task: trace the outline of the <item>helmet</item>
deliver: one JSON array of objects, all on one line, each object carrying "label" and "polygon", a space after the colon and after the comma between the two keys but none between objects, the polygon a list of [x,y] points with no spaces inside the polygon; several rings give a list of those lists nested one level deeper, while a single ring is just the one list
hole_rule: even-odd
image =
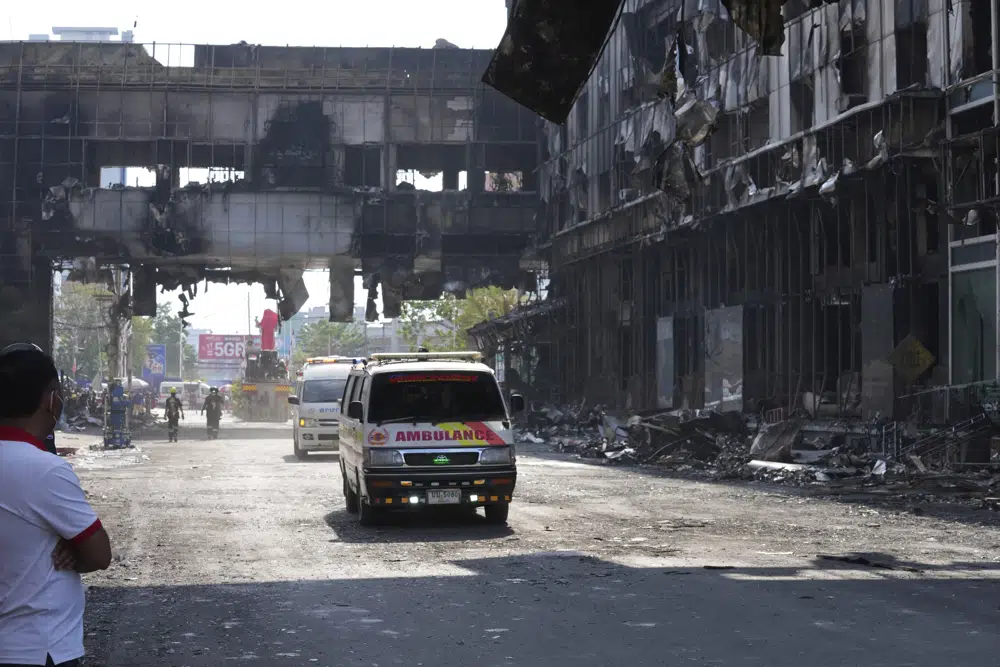
[{"label": "helmet", "polygon": [[213,386],[210,390],[211,393],[216,394],[219,392],[218,388],[214,387]]},{"label": "helmet", "polygon": [[177,393],[177,389],[175,388],[171,388],[170,393],[172,395],[176,395]]}]

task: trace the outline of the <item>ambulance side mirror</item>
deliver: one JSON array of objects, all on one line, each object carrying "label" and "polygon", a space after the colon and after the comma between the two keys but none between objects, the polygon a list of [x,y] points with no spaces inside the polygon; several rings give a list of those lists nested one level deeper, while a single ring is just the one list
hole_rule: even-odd
[{"label": "ambulance side mirror", "polygon": [[287,399],[288,404],[296,406],[300,405],[300,399],[296,396],[289,396]]},{"label": "ambulance side mirror", "polygon": [[349,404],[347,414],[348,418],[361,421],[364,417],[364,411],[362,401],[351,401]]},{"label": "ambulance side mirror", "polygon": [[525,401],[522,395],[518,394],[511,394],[511,408],[515,413],[519,413],[524,411],[525,407]]}]

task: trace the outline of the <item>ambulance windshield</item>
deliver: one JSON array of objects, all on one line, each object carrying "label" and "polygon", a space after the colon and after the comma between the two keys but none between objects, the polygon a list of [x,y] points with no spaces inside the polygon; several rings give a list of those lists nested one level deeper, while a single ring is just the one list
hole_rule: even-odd
[{"label": "ambulance windshield", "polygon": [[506,410],[496,381],[491,374],[472,371],[416,371],[408,372],[377,374],[372,379],[369,422],[379,423],[395,420],[439,422],[446,421],[479,420],[506,420]]}]

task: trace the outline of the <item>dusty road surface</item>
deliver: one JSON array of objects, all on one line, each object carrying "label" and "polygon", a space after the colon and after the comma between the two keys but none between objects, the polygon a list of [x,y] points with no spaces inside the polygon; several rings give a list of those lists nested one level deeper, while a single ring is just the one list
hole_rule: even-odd
[{"label": "dusty road surface", "polygon": [[[140,452],[80,453],[74,462],[112,537],[117,557],[110,571],[86,576],[89,589],[86,637],[91,665],[123,666],[321,665],[494,667],[664,665],[795,667],[944,665],[966,667],[995,664],[1000,638],[1000,587],[996,573],[1000,536],[989,513],[946,519],[910,508],[875,508],[804,497],[790,490],[675,480],[634,469],[589,465],[533,445],[521,449],[519,491],[508,530],[450,517],[405,520],[375,529],[362,528],[345,512],[335,456],[314,456],[302,463],[291,457],[290,427],[224,424],[222,439],[208,443],[189,415],[180,443],[140,441]],[[866,565],[822,557],[865,553]]]}]

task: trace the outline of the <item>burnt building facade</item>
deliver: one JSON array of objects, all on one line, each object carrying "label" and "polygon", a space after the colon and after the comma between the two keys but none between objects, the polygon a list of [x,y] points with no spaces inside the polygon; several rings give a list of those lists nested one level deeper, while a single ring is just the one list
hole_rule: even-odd
[{"label": "burnt building facade", "polygon": [[763,56],[757,43],[735,26],[722,3],[711,0],[626,0],[602,56],[564,126],[546,125],[539,187],[546,218],[541,244],[549,269],[546,298],[473,331],[483,350],[501,352],[522,388],[548,400],[581,400],[634,409],[702,407],[763,413],[899,418],[917,410],[948,420],[950,394],[930,388],[994,380],[997,373],[996,154],[995,33],[989,3],[906,0],[786,1],[783,55]]},{"label": "burnt building facade", "polygon": [[[395,316],[402,300],[432,298],[478,285],[532,286],[535,260],[526,253],[536,235],[538,126],[536,115],[479,82],[491,52],[459,48],[442,40],[433,48],[305,48],[250,45],[149,45],[125,43],[0,42],[0,311],[12,325],[0,329],[0,340],[31,339],[45,345],[51,337],[51,266],[84,257],[91,267],[125,266],[131,278],[124,302],[113,305],[114,317],[154,314],[157,287],[192,286],[203,280],[261,282],[287,319],[307,298],[301,273],[308,268],[331,271],[331,319],[349,321],[354,314],[354,276],[363,274],[372,318],[376,294],[381,296],[386,316]],[[101,169],[154,168],[155,186],[100,188]],[[189,168],[240,174],[223,182],[182,184],[179,174]],[[441,179],[440,190],[420,190],[402,176],[410,172]]]}]

